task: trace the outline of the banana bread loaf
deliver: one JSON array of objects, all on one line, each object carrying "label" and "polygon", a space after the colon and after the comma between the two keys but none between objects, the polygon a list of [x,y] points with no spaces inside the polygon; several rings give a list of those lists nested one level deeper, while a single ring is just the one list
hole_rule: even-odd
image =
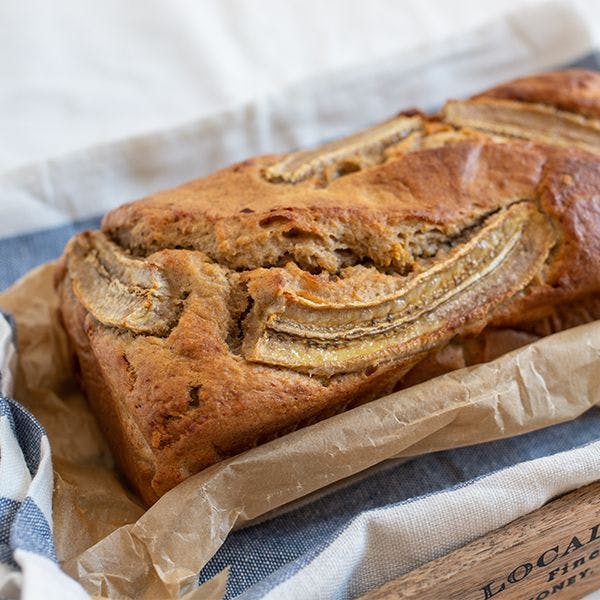
[{"label": "banana bread loaf", "polygon": [[190,475],[218,461],[280,435],[445,370],[491,357],[489,333],[507,327],[522,329],[525,342],[565,326],[600,317],[600,74],[574,69],[517,80],[464,101],[449,101],[437,116],[409,111],[370,129],[313,150],[253,158],[187,184],[117,208],[106,215],[100,231],[82,232],[69,242],[57,272],[64,324],[77,359],[81,383],[125,475],[148,504]]}]

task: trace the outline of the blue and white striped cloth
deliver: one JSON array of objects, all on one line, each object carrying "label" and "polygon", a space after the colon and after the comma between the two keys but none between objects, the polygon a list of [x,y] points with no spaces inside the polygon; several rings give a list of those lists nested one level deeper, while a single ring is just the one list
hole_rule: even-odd
[{"label": "blue and white striped cloth", "polygon": [[[401,107],[473,92],[501,79],[569,63],[599,69],[600,57],[592,52],[585,26],[567,8],[554,4],[505,18],[477,32],[406,57],[398,57],[336,77],[296,87],[256,103],[172,131],[144,136],[39,164],[0,176],[0,209],[8,208],[0,226],[0,290],[35,265],[58,256],[69,236],[77,230],[97,226],[100,213],[118,203],[196,176],[241,157],[279,148],[314,144],[323,135],[330,137],[385,117]],[[201,584],[230,567],[226,598],[351,598],[539,507],[553,497],[600,478],[600,409],[596,408],[572,422],[514,438],[420,457],[406,462],[391,461],[234,531],[198,576]],[[0,598],[86,598],[80,586],[59,570],[54,549],[51,512],[52,475],[49,439],[33,416],[10,398],[15,362],[15,331],[9,318],[0,317]],[[23,210],[32,216],[31,226],[23,225]],[[526,26],[536,22],[535,32]],[[365,109],[357,116],[357,105]]]},{"label": "blue and white striped cloth", "polygon": [[53,599],[86,597],[81,587],[61,572],[58,566],[52,531],[52,500],[53,478],[50,447],[47,435],[33,415],[11,398],[13,377],[16,359],[15,329],[13,320],[7,315],[0,313],[0,599],[18,598],[21,590],[24,598],[44,598]]}]

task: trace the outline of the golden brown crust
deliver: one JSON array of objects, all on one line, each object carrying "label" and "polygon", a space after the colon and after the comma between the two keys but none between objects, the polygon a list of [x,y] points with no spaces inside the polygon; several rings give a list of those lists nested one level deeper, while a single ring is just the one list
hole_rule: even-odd
[{"label": "golden brown crust", "polygon": [[[106,214],[101,233],[81,234],[69,244],[59,278],[64,322],[82,367],[83,386],[125,473],[144,499],[150,503],[187,476],[229,456],[291,430],[422,379],[493,355],[540,333],[536,328],[514,335],[490,328],[476,345],[461,339],[440,350],[454,336],[476,335],[482,328],[514,327],[548,317],[557,306],[593,298],[600,292],[600,159],[597,153],[570,147],[493,135],[422,117],[408,117],[411,123],[369,139],[368,151],[340,151],[339,145],[298,155],[257,157],[171,190],[126,205]],[[597,76],[574,71],[515,81],[486,93],[489,97],[547,104],[595,118]],[[422,333],[410,354],[403,356],[385,327],[399,314],[410,325],[402,304],[415,280],[446,315],[435,332]],[[354,363],[308,362],[302,348],[346,348],[368,334],[386,350],[371,363],[363,357]],[[249,342],[277,318],[279,342],[303,360],[268,359]],[[457,260],[462,248],[468,248],[475,283],[468,283]],[[344,315],[364,311],[365,319],[347,324]],[[524,224],[500,231],[516,214]],[[450,288],[468,284],[454,300]],[[493,250],[484,261],[476,247]],[[580,318],[597,318],[591,308]],[[287,338],[299,331],[295,346]],[[368,309],[381,302],[371,318]],[[426,360],[402,377],[426,355]],[[560,80],[566,89],[555,90]]]},{"label": "golden brown crust", "polygon": [[498,98],[551,105],[559,109],[576,113],[600,120],[600,72],[578,69],[572,69],[522,78],[510,81],[485,91],[476,97]]},{"label": "golden brown crust", "polygon": [[383,164],[341,177],[325,188],[316,187],[310,182],[294,185],[270,183],[261,176],[262,169],[275,161],[268,157],[251,159],[179,187],[123,206],[107,213],[101,230],[135,253],[144,254],[164,248],[186,248],[200,250],[222,265],[235,269],[249,269],[278,265],[290,259],[302,266],[335,271],[344,264],[340,258],[350,255],[357,260],[368,258],[382,266],[388,266],[393,260],[395,246],[400,261],[405,240],[424,230],[436,229],[450,236],[491,211],[534,194],[546,156],[527,143],[516,142],[510,147],[485,141],[464,141],[454,144],[409,154]]},{"label": "golden brown crust", "polygon": [[[454,143],[430,150],[403,155],[383,165],[340,178],[326,189],[289,186],[279,187],[262,180],[259,170],[266,159],[253,159],[194,182],[115,209],[106,215],[102,230],[133,251],[179,247],[201,250],[221,265],[236,269],[253,269],[293,260],[306,268],[314,266],[335,272],[341,266],[335,259],[336,250],[372,260],[377,266],[405,266],[404,261],[414,265],[414,256],[407,259],[397,231],[406,228],[413,239],[418,229],[434,228],[449,238],[493,211],[522,199],[536,200],[553,219],[564,239],[548,274],[547,284],[528,292],[532,299],[542,293],[551,302],[561,300],[581,286],[597,289],[600,278],[600,264],[596,259],[599,247],[598,224],[600,172],[596,156],[576,149],[562,149],[516,140],[506,144],[479,140]],[[326,247],[333,234],[343,245],[330,252]],[[210,230],[210,239],[197,231]],[[394,265],[393,257],[399,255],[398,265]]]},{"label": "golden brown crust", "polygon": [[72,343],[79,357],[85,390],[124,471],[145,501],[151,503],[187,476],[225,458],[314,421],[336,413],[359,401],[367,401],[391,391],[408,366],[393,366],[368,374],[363,372],[325,381],[285,370],[279,370],[245,361],[229,352],[219,328],[224,324],[214,312],[219,303],[207,304],[199,296],[190,300],[185,313],[168,338],[135,337],[106,328],[96,321],[74,299],[67,282],[63,282],[61,289],[63,308]]},{"label": "golden brown crust", "polygon": [[[106,361],[124,361],[124,354],[104,353],[95,353],[91,343],[94,320],[76,300],[68,284],[62,282],[60,286],[63,321],[74,353],[75,373],[87,396],[96,415],[101,415],[99,422],[109,442],[118,464],[126,474],[134,488],[139,491],[149,504],[157,498],[149,495],[152,491],[148,487],[155,470],[155,459],[132,414],[128,413],[124,402],[127,388],[120,387],[119,382],[112,381],[105,375],[112,371],[112,366]],[[123,365],[118,363],[119,373]]]}]

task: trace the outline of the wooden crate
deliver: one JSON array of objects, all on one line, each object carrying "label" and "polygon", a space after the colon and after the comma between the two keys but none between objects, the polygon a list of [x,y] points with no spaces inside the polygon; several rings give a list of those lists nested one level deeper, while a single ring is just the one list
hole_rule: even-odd
[{"label": "wooden crate", "polygon": [[600,587],[600,482],[596,482],[552,501],[539,509],[403,576],[363,596],[362,600],[420,599],[461,600],[569,600],[581,598]]}]

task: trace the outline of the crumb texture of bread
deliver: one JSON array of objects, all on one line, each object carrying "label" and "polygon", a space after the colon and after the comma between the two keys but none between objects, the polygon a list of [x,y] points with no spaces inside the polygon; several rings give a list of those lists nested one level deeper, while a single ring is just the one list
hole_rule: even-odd
[{"label": "crumb texture of bread", "polygon": [[151,503],[187,477],[223,459],[331,415],[456,368],[484,361],[555,331],[600,318],[600,74],[573,70],[514,80],[466,100],[450,100],[438,115],[402,114],[375,127],[311,150],[252,158],[208,176],[119,207],[105,215],[100,231],[78,233],[66,246],[58,282],[64,324],[80,368],[81,384],[124,473],[145,502]]}]

